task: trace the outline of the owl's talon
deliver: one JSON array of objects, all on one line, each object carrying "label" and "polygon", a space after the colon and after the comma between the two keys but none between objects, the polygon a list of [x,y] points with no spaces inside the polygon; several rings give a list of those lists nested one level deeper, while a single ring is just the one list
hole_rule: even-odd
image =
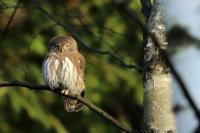
[{"label": "owl's talon", "polygon": [[65,89],[64,89],[60,91],[62,92],[60,93],[67,95],[69,94],[69,91]]},{"label": "owl's talon", "polygon": [[64,89],[60,91],[62,92],[60,93],[65,94],[64,92],[66,91]]},{"label": "owl's talon", "polygon": [[67,90],[64,89],[60,91],[62,92],[60,93],[65,94],[65,91]]}]

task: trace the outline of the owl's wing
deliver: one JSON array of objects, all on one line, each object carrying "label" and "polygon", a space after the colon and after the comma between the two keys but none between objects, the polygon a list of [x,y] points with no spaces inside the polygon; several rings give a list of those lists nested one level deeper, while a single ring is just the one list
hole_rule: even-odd
[{"label": "owl's wing", "polygon": [[84,72],[86,64],[84,57],[78,52],[76,51],[72,51],[74,52],[70,52],[68,55],[68,57],[76,66],[78,73],[82,75],[83,78],[84,76]]},{"label": "owl's wing", "polygon": [[78,62],[81,70],[84,72],[86,64],[85,59],[79,52],[78,55]]}]

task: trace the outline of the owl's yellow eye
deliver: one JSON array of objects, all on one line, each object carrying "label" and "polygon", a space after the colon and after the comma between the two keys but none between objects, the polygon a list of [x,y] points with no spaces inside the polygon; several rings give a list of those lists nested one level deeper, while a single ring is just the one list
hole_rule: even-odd
[{"label": "owl's yellow eye", "polygon": [[67,43],[64,47],[65,49],[70,48],[70,45],[68,44]]}]

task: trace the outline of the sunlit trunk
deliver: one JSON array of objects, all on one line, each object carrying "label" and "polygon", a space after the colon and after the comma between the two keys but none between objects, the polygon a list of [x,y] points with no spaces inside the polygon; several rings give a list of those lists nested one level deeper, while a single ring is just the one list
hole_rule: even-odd
[{"label": "sunlit trunk", "polygon": [[[171,78],[170,71],[166,64],[165,63],[163,58],[160,52],[155,46],[150,36],[147,36],[147,40],[145,45],[144,48],[144,61],[145,65],[144,78],[144,130],[148,132],[158,133],[169,132],[175,132],[175,127],[174,116],[172,110],[171,98],[172,94],[171,83]],[[160,45],[161,49],[166,49],[168,44],[166,41],[166,30],[165,25],[163,22],[163,15],[162,0],[155,0],[152,11],[150,17],[147,22],[147,26],[150,32],[151,32],[158,38]]]}]

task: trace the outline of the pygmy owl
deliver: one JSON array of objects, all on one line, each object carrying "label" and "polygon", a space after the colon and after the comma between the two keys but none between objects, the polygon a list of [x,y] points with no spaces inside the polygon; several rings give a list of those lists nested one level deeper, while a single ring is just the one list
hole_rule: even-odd
[{"label": "pygmy owl", "polygon": [[[53,90],[58,89],[63,93],[66,94],[70,94],[84,96],[85,87],[84,78],[85,60],[83,56],[79,53],[77,44],[75,40],[70,36],[59,36],[51,39],[48,44],[48,51],[45,59],[42,66],[43,79],[44,79],[46,85],[53,89]],[[83,104],[77,100],[69,98],[64,98],[64,106],[66,111],[71,112],[77,112],[81,110],[83,106]]]}]

